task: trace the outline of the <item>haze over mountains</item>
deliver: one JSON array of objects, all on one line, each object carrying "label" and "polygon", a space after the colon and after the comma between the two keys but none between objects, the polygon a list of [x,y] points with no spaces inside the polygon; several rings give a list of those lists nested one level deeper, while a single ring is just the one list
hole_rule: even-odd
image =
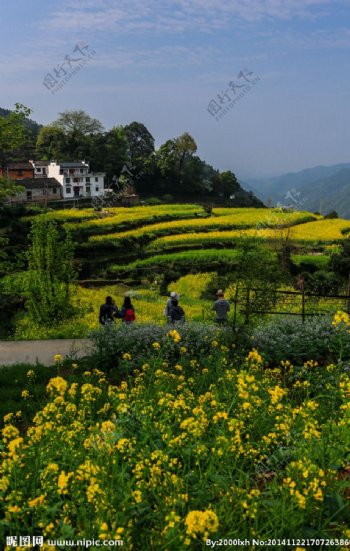
[{"label": "haze over mountains", "polygon": [[266,204],[278,205],[289,207],[293,207],[298,210],[306,210],[323,214],[336,210],[340,217],[350,219],[350,162],[328,166],[317,166],[294,173],[290,173],[276,177],[257,179],[247,179],[241,183],[244,188],[251,191]]}]

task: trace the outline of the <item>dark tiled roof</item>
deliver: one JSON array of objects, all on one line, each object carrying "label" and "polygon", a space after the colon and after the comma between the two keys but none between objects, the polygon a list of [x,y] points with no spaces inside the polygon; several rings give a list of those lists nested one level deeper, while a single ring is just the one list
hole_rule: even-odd
[{"label": "dark tiled roof", "polygon": [[34,165],[39,167],[40,166],[44,166],[44,167],[49,165],[49,161],[42,161],[38,160],[40,161],[33,161]]},{"label": "dark tiled roof", "polygon": [[16,163],[8,163],[5,168],[6,169],[11,170],[22,169],[33,170],[33,166],[28,162],[18,162]]},{"label": "dark tiled roof", "polygon": [[26,179],[17,180],[16,182],[19,186],[23,186],[27,189],[36,189],[53,188],[58,187],[58,188],[62,187],[60,183],[54,178],[24,178]]},{"label": "dark tiled roof", "polygon": [[76,162],[64,162],[56,163],[62,168],[72,168],[76,167],[83,168],[87,166],[82,162],[80,161],[74,161]]}]

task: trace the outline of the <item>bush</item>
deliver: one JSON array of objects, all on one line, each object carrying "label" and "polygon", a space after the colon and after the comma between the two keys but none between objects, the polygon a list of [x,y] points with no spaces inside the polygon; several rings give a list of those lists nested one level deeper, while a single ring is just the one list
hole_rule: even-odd
[{"label": "bush", "polygon": [[281,316],[279,319],[270,321],[267,325],[258,327],[253,333],[253,339],[254,345],[264,356],[267,361],[271,364],[278,363],[283,360],[288,360],[296,363],[300,365],[303,361],[312,360],[332,361],[338,357],[339,349],[339,345],[342,345],[343,358],[350,358],[350,337],[344,327],[340,326],[336,328],[332,327],[331,322],[331,316],[326,315],[310,318],[303,324],[301,319]]},{"label": "bush", "polygon": [[155,205],[160,205],[164,202],[163,201],[156,197],[151,197],[145,201],[146,205],[152,206]]},{"label": "bush", "polygon": [[106,326],[97,331],[91,333],[91,337],[93,341],[93,357],[94,365],[101,369],[108,370],[119,365],[124,353],[128,352],[136,363],[140,363],[154,352],[153,343],[157,342],[162,346],[167,345],[169,359],[176,359],[181,347],[185,347],[189,353],[196,357],[209,353],[212,340],[218,337],[218,330],[216,326],[193,322],[175,327],[182,339],[177,343],[170,342],[168,334],[174,327],[169,325],[160,326],[155,324],[145,325],[138,325]]}]

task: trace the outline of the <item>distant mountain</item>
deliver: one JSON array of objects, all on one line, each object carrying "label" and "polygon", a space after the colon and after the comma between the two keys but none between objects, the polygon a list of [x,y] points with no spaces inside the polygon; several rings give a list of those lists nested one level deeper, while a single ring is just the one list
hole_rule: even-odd
[{"label": "distant mountain", "polygon": [[292,206],[299,210],[321,211],[325,214],[335,209],[341,217],[350,218],[350,163],[343,163],[341,164],[326,166],[319,166],[294,173],[290,173],[276,177],[257,179],[251,179],[245,180],[242,184],[245,188],[250,190],[266,203],[278,204]]},{"label": "distant mountain", "polygon": [[303,190],[305,195],[303,205],[303,209],[307,210],[320,212],[325,215],[335,209],[340,217],[350,219],[350,167],[339,171],[332,175],[326,178],[322,178],[312,183]]}]

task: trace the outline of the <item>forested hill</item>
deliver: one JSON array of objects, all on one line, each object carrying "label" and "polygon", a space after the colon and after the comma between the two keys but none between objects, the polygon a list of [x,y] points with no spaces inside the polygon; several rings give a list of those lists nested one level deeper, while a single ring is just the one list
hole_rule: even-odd
[{"label": "forested hill", "polygon": [[[196,155],[197,147],[195,139],[187,132],[177,137],[169,139],[156,150],[155,139],[145,125],[136,121],[124,126],[114,126],[107,132],[100,121],[91,117],[82,110],[60,112],[57,119],[46,126],[42,126],[27,118],[24,124],[30,129],[27,141],[20,150],[8,152],[7,161],[35,159],[39,160],[74,161],[84,159],[89,161],[92,171],[100,171],[106,174],[105,183],[108,188],[113,188],[116,182],[122,180],[141,196],[152,197],[167,202],[175,200],[187,201],[197,197],[204,202],[236,207],[261,207],[265,205],[250,191],[244,190],[231,170],[219,171]],[[0,108],[0,117],[7,118],[12,111]]]},{"label": "forested hill", "polygon": [[[42,127],[42,125],[30,119],[27,119],[25,124],[28,129],[29,129],[30,133],[35,140],[36,140],[40,130]],[[4,117],[6,118],[11,112],[11,110],[5,109],[0,107],[0,117]]]}]

